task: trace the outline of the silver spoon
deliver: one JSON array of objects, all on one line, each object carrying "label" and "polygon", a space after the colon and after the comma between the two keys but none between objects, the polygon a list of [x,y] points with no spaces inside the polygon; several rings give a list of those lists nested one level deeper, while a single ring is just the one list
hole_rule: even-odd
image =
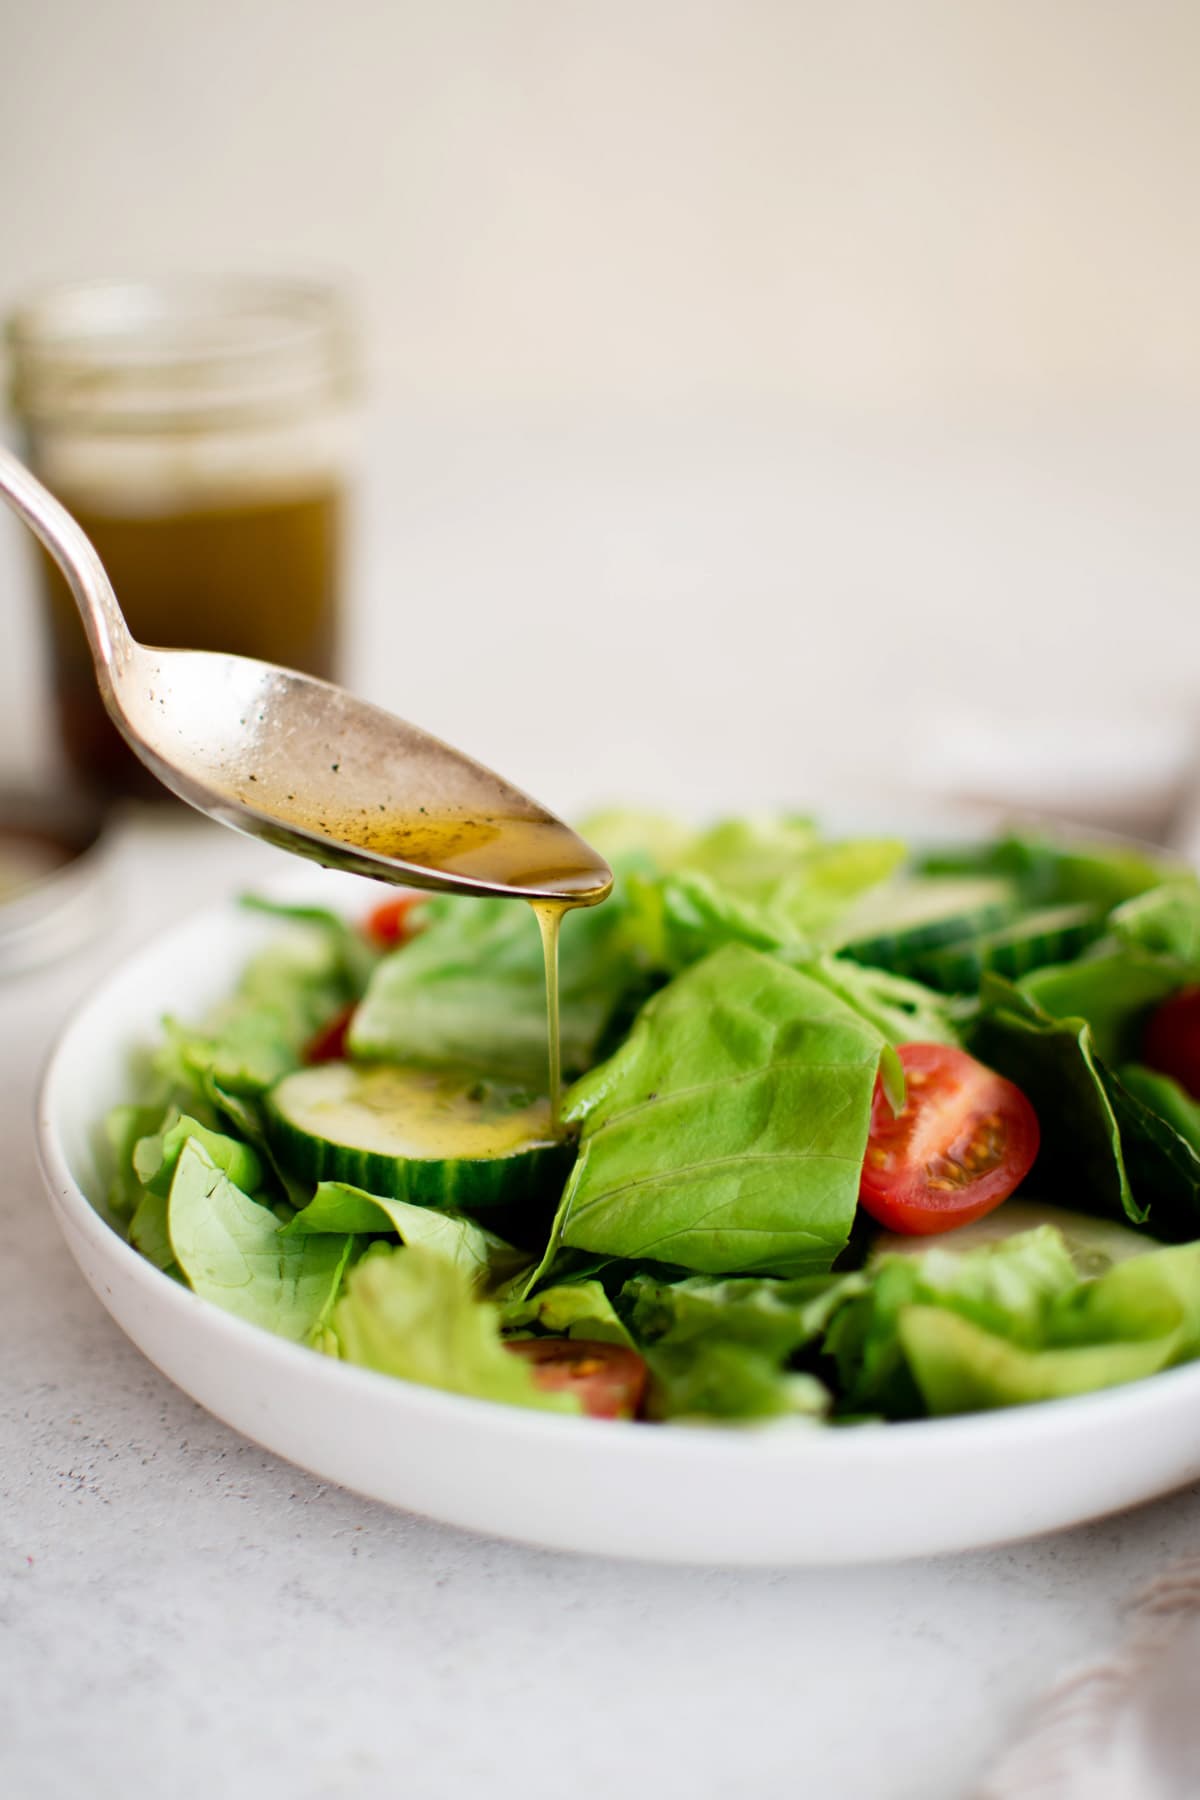
[{"label": "silver spoon", "polygon": [[62,570],[83,618],[105,707],[126,741],[157,778],[184,800],[227,826],[323,864],[405,885],[464,894],[505,895],[588,904],[604,899],[613,882],[609,865],[563,822],[488,769],[418,728],[328,682],[258,660],[216,652],[148,647],[133,639],[96,551],[71,515],[12,454],[0,446],[0,494],[36,534]]}]

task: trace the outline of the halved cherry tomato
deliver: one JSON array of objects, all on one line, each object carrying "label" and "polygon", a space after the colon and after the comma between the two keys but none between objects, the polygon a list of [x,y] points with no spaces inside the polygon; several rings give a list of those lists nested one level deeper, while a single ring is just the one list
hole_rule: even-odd
[{"label": "halved cherry tomato", "polygon": [[1153,1068],[1175,1079],[1192,1097],[1200,1099],[1200,986],[1191,986],[1181,990],[1161,1004],[1150,1017],[1144,1033],[1143,1046],[1144,1060]]},{"label": "halved cherry tomato", "polygon": [[647,1365],[633,1350],[611,1343],[570,1338],[546,1337],[508,1340],[505,1347],[532,1364],[534,1384],[545,1392],[575,1394],[585,1414],[593,1418],[628,1419],[635,1417],[641,1405],[647,1378]]},{"label": "halved cherry tomato", "polygon": [[345,1059],[348,1029],[355,1010],[355,1004],[351,1003],[345,1007],[310,1039],[303,1052],[303,1060],[309,1065]]},{"label": "halved cherry tomato", "polygon": [[391,949],[404,942],[414,933],[414,922],[410,917],[412,909],[425,898],[421,893],[404,893],[382,903],[369,914],[363,923],[363,931],[372,942],[382,949]]},{"label": "halved cherry tomato", "polygon": [[1041,1137],[1035,1111],[1020,1089],[958,1048],[936,1044],[909,1044],[898,1047],[907,1082],[906,1104],[897,1116],[877,1082],[860,1190],[860,1202],[870,1215],[891,1231],[919,1235],[943,1232],[982,1217],[1011,1195],[1033,1166]]}]

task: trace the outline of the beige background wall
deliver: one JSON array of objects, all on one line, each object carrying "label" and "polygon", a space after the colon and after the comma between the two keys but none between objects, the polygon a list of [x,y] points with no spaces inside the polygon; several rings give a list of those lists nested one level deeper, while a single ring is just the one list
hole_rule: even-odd
[{"label": "beige background wall", "polygon": [[[356,686],[471,747],[563,805],[614,792],[681,800],[696,810],[757,800],[809,803],[842,778],[866,787],[927,778],[974,717],[991,746],[1089,767],[1104,785],[1162,728],[1179,743],[1193,730],[1200,663],[1200,7],[1191,0],[461,0],[37,0],[0,0],[0,304],[58,275],[266,263],[341,271],[359,293],[372,365],[363,524],[349,674]],[[30,760],[37,681],[31,603],[13,530],[0,532],[0,590],[9,648],[0,665],[0,758]],[[602,751],[578,732],[580,717],[600,717]]]},{"label": "beige background wall", "polygon": [[6,298],[49,274],[147,265],[308,258],[355,272],[380,358],[407,388],[439,398],[675,406],[681,399],[809,398],[887,406],[992,400],[1200,394],[1200,104],[1200,9],[1190,0],[457,0],[40,0],[33,7],[6,0],[0,76],[0,289]]}]

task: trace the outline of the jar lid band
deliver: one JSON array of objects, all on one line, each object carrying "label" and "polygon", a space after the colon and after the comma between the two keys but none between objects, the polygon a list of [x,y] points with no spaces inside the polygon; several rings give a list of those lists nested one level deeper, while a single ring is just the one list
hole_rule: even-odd
[{"label": "jar lid band", "polygon": [[256,277],[201,277],[161,282],[99,282],[56,288],[16,310],[7,321],[11,402],[16,413],[33,427],[66,426],[98,432],[185,432],[275,420],[350,399],[354,387],[353,332],[346,303],[335,287],[319,283]]}]

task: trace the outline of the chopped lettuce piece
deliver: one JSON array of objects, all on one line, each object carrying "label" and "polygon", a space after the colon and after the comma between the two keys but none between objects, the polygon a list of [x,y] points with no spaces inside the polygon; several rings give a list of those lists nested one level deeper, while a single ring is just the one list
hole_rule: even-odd
[{"label": "chopped lettuce piece", "polygon": [[[1200,1152],[1163,1106],[1163,1091],[1136,1074],[1131,1088],[1101,1060],[1090,1021],[1080,1016],[1057,1017],[1047,1012],[1030,990],[1033,977],[1014,985],[990,976],[983,986],[981,1015],[971,1034],[972,1052],[1020,1086],[1035,1106],[1042,1132],[1042,1145],[1034,1175],[1036,1184],[1086,1211],[1148,1225],[1160,1240],[1187,1241],[1200,1230]],[[1086,967],[1082,963],[1062,971],[1064,976]]]},{"label": "chopped lettuce piece", "polygon": [[789,1418],[823,1419],[831,1409],[829,1389],[811,1372],[788,1370],[760,1350],[737,1341],[717,1338],[683,1346],[666,1341],[647,1355],[651,1378],[647,1409],[650,1418],[677,1423],[698,1422],[750,1423]]},{"label": "chopped lettuce piece", "polygon": [[883,1047],[879,1033],[820,984],[755,951],[731,945],[695,965],[646,1004],[621,1049],[570,1091],[565,1115],[581,1128],[580,1153],[564,1194],[551,1243],[634,1261],[659,1261],[706,1273],[757,1271],[788,1274],[827,1269],[846,1242],[853,1221],[874,1085]]},{"label": "chopped lettuce piece", "polygon": [[142,1197],[143,1189],[133,1170],[133,1153],[136,1143],[145,1135],[158,1129],[163,1120],[166,1107],[160,1103],[145,1104],[121,1104],[109,1109],[103,1124],[105,1159],[108,1170],[107,1202],[114,1219],[127,1222],[132,1218]]},{"label": "chopped lettuce piece", "polygon": [[628,937],[654,967],[672,975],[729,942],[764,950],[787,949],[811,956],[821,948],[834,926],[861,895],[886,881],[906,854],[897,840],[862,839],[823,842],[810,821],[786,819],[726,820],[675,849],[672,867],[634,875],[630,880]]},{"label": "chopped lettuce piece", "polygon": [[1109,916],[1106,936],[1077,960],[1046,967],[1024,977],[1019,985],[1044,1011],[1055,1017],[1079,1017],[1088,1020],[1098,1054],[1109,1064],[1136,1057],[1142,1027],[1148,1012],[1174,992],[1200,977],[1200,883],[1179,880],[1162,885],[1118,906]]},{"label": "chopped lettuce piece", "polygon": [[[382,961],[352,1022],[349,1047],[356,1057],[432,1066],[464,1066],[544,1092],[547,1081],[546,1007],[542,947],[536,923],[529,908],[506,900],[449,898],[429,905],[430,922],[416,938]],[[613,899],[603,905],[574,912],[564,920],[560,944],[561,1034],[563,1069],[573,1075],[590,1066],[597,1044],[636,969],[620,938],[621,907]]]},{"label": "chopped lettuce piece", "polygon": [[811,961],[796,962],[792,965],[823,985],[862,1016],[895,1048],[904,1043],[931,1042],[958,1045],[962,1037],[955,1022],[961,1009],[956,1002],[917,981],[831,954]]},{"label": "chopped lettuce piece", "polygon": [[[887,878],[905,852],[893,839],[823,843],[810,821],[727,821],[698,835],[657,829],[646,854],[629,853],[627,821],[613,819],[606,841],[626,852],[618,861],[618,893],[606,905],[569,917],[559,946],[563,1064],[569,1076],[591,1067],[630,994],[642,997],[648,976],[668,977],[730,942],[770,951],[786,945],[813,955],[818,935],[861,891]],[[545,1080],[544,976],[539,936],[523,910],[503,901],[447,899],[430,904],[426,930],[378,968],[351,1026],[350,1047],[356,1057],[431,1064],[463,1064],[529,1083]]]},{"label": "chopped lettuce piece", "polygon": [[1147,1011],[1183,984],[1177,965],[1137,948],[1120,945],[1109,950],[1099,943],[1093,953],[1071,963],[1051,965],[1023,976],[1017,986],[1046,1015],[1059,1020],[1086,1020],[1095,1052],[1107,1063],[1114,1064],[1134,1054],[1140,1025]]},{"label": "chopped lettuce piece", "polygon": [[590,1279],[546,1287],[531,1298],[514,1298],[502,1306],[502,1322],[505,1332],[510,1334],[563,1336],[615,1343],[634,1349],[634,1341],[620,1319],[601,1282]]},{"label": "chopped lettuce piece", "polygon": [[253,894],[241,896],[241,905],[249,910],[266,914],[305,928],[322,936],[336,961],[350,998],[356,999],[362,995],[381,954],[364,933],[339,914],[325,907],[280,902]]},{"label": "chopped lettuce piece", "polygon": [[1172,1077],[1139,1064],[1126,1064],[1117,1071],[1118,1081],[1124,1090],[1162,1120],[1200,1156],[1200,1104]]},{"label": "chopped lettuce piece", "polygon": [[288,1237],[325,1233],[360,1234],[396,1233],[407,1246],[432,1250],[465,1271],[477,1291],[488,1291],[517,1278],[531,1267],[531,1257],[465,1216],[374,1195],[339,1181],[319,1183],[310,1203],[296,1214],[284,1230]]},{"label": "chopped lettuce piece", "polygon": [[780,1362],[819,1338],[837,1304],[865,1288],[865,1278],[860,1272],[847,1277],[815,1276],[786,1279],[739,1277],[719,1279],[697,1276],[665,1281],[643,1271],[626,1282],[621,1293],[622,1306],[628,1309],[631,1328],[639,1343],[684,1345],[714,1336],[758,1350]]},{"label": "chopped lettuce piece", "polygon": [[591,815],[579,828],[582,836],[614,866],[633,867],[642,872],[669,872],[680,865],[696,835],[694,828],[674,818],[633,808],[613,808]]},{"label": "chopped lettuce piece", "polygon": [[924,1410],[922,1393],[908,1362],[901,1324],[916,1306],[967,1320],[985,1330],[995,1329],[1016,1343],[1038,1343],[1051,1302],[1079,1285],[1077,1271],[1060,1234],[1048,1225],[1019,1236],[960,1253],[936,1244],[919,1255],[885,1255],[867,1267],[863,1287],[835,1311],[823,1347],[836,1363],[842,1408],[853,1413],[878,1412],[894,1419],[917,1416]]},{"label": "chopped lettuce piece", "polygon": [[627,1281],[619,1299],[651,1371],[649,1412],[658,1419],[716,1418],[728,1422],[806,1415],[819,1418],[831,1409],[830,1390],[809,1371],[792,1368],[792,1357],[818,1341],[836,1305],[863,1286],[863,1277],[741,1278],[714,1280],[697,1276],[666,1282],[643,1272]]},{"label": "chopped lettuce piece", "polygon": [[898,839],[823,840],[811,820],[787,818],[727,819],[699,834],[681,858],[681,866],[706,876],[737,898],[758,905],[780,933],[780,941],[795,941],[827,927],[860,895],[886,880],[903,862],[907,849]]},{"label": "chopped lettuce piece", "polygon": [[349,1236],[288,1236],[271,1210],[249,1198],[214,1164],[199,1141],[192,1136],[182,1147],[171,1188],[166,1216],[170,1241],[178,1267],[196,1293],[227,1311],[294,1341],[306,1341],[318,1330],[351,1258],[355,1241]]},{"label": "chopped lettuce piece", "polygon": [[266,1129],[261,1096],[235,1094],[225,1089],[210,1075],[204,1079],[204,1089],[210,1096],[218,1122],[228,1129],[235,1130],[243,1142],[251,1146],[270,1170],[274,1182],[287,1202],[295,1209],[303,1208],[312,1197],[312,1183],[299,1180],[283,1167],[276,1155]]},{"label": "chopped lettuce piece", "polygon": [[1054,1297],[1035,1332],[1024,1336],[989,1328],[960,1312],[922,1304],[911,1305],[899,1316],[898,1334],[903,1353],[926,1408],[934,1414],[960,1413],[1081,1394],[1151,1375],[1200,1353],[1200,1243],[1152,1252],[1120,1264],[1095,1281],[1078,1284]]},{"label": "chopped lettuce piece", "polygon": [[[332,1336],[343,1359],[380,1372],[450,1392],[550,1411],[578,1413],[580,1404],[572,1395],[544,1393],[535,1386],[529,1364],[504,1349],[499,1327],[500,1315],[496,1306],[475,1296],[469,1274],[460,1266],[430,1249],[417,1246],[368,1255],[349,1273],[343,1294],[331,1311]],[[319,1236],[301,1242],[321,1243]]]},{"label": "chopped lettuce piece", "polygon": [[[790,941],[790,934],[772,921],[756,903],[737,898],[704,873],[686,870],[664,877],[629,876],[626,885],[627,920],[622,937],[646,966],[665,975],[674,975],[727,943],[738,943],[772,952]],[[806,940],[801,949],[811,955],[812,947]]]},{"label": "chopped lettuce piece", "polygon": [[210,1161],[227,1174],[234,1185],[249,1193],[256,1193],[264,1181],[264,1165],[252,1147],[227,1135],[213,1131],[186,1113],[166,1123],[162,1129],[139,1140],[133,1147],[132,1164],[137,1177],[150,1193],[164,1198],[169,1194],[179,1158],[186,1143],[194,1138],[202,1145]]},{"label": "chopped lettuce piece", "polygon": [[1152,954],[1169,958],[1177,965],[1183,979],[1200,977],[1200,882],[1193,878],[1168,882],[1118,906],[1111,914],[1108,922],[1110,931],[1118,940]]},{"label": "chopped lettuce piece", "polygon": [[1055,1017],[1045,1012],[1021,985],[989,975],[982,986],[980,1017],[970,1033],[969,1048],[979,1059],[1017,1084],[1035,1107],[1041,1131],[1041,1147],[1032,1178],[1042,1192],[1050,1192],[1085,1211],[1138,1224],[1146,1221],[1149,1206],[1136,1198],[1127,1172],[1119,1123],[1096,1052],[1090,1025],[1081,1017]]},{"label": "chopped lettuce piece", "polygon": [[200,1027],[166,1020],[167,1041],[157,1059],[161,1074],[203,1102],[210,1097],[213,1082],[233,1095],[256,1096],[300,1064],[303,1048],[313,1035],[356,996],[345,974],[340,946],[330,934],[312,925],[296,924],[249,963],[232,997],[214,1011]]},{"label": "chopped lettuce piece", "polygon": [[1129,1089],[1116,1074],[1105,1071],[1104,1080],[1120,1129],[1124,1160],[1134,1192],[1146,1203],[1157,1236],[1178,1242],[1192,1240],[1200,1229],[1200,1154],[1185,1129],[1181,1131],[1172,1117],[1162,1114],[1158,1093],[1147,1099],[1144,1083],[1141,1095]]},{"label": "chopped lettuce piece", "polygon": [[128,1235],[130,1243],[159,1270],[168,1271],[177,1265],[168,1230],[167,1211],[167,1196],[145,1190],[129,1223]]}]

